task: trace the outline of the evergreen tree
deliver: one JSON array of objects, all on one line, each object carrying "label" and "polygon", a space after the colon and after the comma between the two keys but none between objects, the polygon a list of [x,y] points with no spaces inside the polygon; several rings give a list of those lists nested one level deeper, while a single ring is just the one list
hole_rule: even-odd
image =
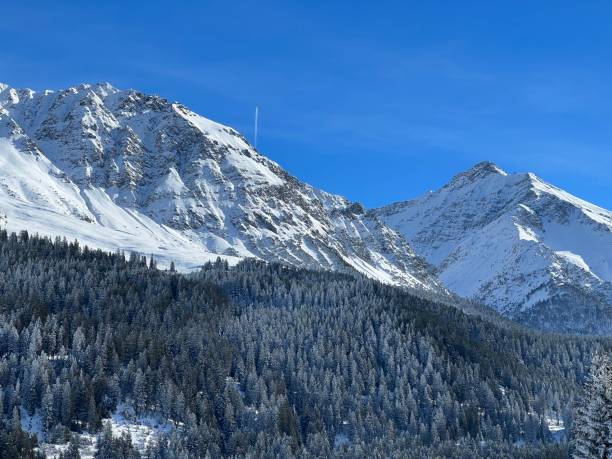
[{"label": "evergreen tree", "polygon": [[115,459],[115,445],[111,428],[110,424],[106,424],[103,429],[101,434],[98,436],[96,444],[96,453],[94,457],[96,459]]},{"label": "evergreen tree", "polygon": [[573,427],[572,456],[576,459],[612,459],[612,365],[607,355],[599,353],[595,355],[588,375],[585,382],[582,397],[577,408]]},{"label": "evergreen tree", "polygon": [[58,459],[81,459],[78,442],[76,436],[72,436],[68,448],[63,452],[59,455]]}]

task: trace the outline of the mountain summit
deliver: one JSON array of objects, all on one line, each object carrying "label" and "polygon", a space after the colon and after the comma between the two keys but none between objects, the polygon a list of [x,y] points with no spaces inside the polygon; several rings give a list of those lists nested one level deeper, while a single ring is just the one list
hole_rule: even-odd
[{"label": "mountain summit", "polygon": [[484,161],[479,163],[478,163],[467,171],[457,174],[447,186],[453,188],[464,186],[464,185],[486,177],[491,174],[495,174],[505,176],[508,174],[495,164],[489,161]]},{"label": "mountain summit", "polygon": [[540,328],[589,333],[612,333],[612,213],[562,191],[531,173],[508,174],[493,163],[483,162],[455,177],[440,189],[413,200],[397,203],[375,210],[376,215],[387,224],[403,234],[416,252],[436,267],[440,279],[456,293],[488,304],[504,314]]},{"label": "mountain summit", "polygon": [[313,188],[290,175],[277,164],[258,153],[237,131],[202,117],[180,104],[132,90],[120,90],[107,83],[85,84],[59,91],[38,92],[0,85],[0,208],[6,215],[9,229],[25,229],[44,235],[76,238],[88,245],[109,250],[120,249],[154,255],[163,265],[173,261],[182,269],[194,268],[220,255],[230,261],[251,257],[303,267],[339,270],[353,269],[384,282],[429,290],[444,290],[424,261],[413,252],[403,237],[383,224],[376,216],[344,198]]}]

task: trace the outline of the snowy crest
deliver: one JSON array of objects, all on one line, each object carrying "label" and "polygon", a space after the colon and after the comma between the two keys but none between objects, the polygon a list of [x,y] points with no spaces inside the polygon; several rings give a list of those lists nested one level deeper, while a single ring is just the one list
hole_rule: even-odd
[{"label": "snowy crest", "polygon": [[248,256],[302,267],[338,270],[353,269],[384,282],[436,291],[446,292],[427,264],[413,252],[403,237],[383,224],[374,214],[356,210],[359,206],[341,197],[318,190],[300,181],[254,149],[243,136],[231,128],[206,119],[178,103],[132,90],[120,90],[107,83],[81,85],[58,91],[15,90],[3,84],[0,93],[0,200],[7,215],[9,229],[25,229],[45,235],[78,238],[83,244],[110,250],[120,249],[154,255],[162,266],[174,261],[180,269],[191,269],[219,256],[234,262]]},{"label": "snowy crest", "polygon": [[545,182],[531,173],[508,174],[491,162],[483,162],[460,174],[439,190],[411,201],[401,202],[376,210],[376,215],[407,238],[413,249],[436,267],[439,277],[450,289],[463,296],[475,298],[492,306],[502,313],[542,328],[590,333],[610,333],[612,329],[609,318],[612,311],[612,213],[573,196]]}]

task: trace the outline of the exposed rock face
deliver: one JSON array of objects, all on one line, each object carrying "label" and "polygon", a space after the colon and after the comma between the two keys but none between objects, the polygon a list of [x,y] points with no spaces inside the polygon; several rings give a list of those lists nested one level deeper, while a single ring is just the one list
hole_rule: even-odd
[{"label": "exposed rock face", "polygon": [[361,205],[314,188],[291,176],[277,164],[261,155],[236,131],[195,114],[182,105],[135,91],[121,91],[108,84],[74,86],[61,92],[18,90],[0,85],[0,205],[12,229],[26,229],[43,234],[75,237],[94,247],[131,250],[154,255],[163,262],[175,261],[179,267],[191,268],[219,255],[233,261],[246,256],[303,267],[334,269],[353,269],[385,282],[432,290],[445,291],[426,263],[413,252],[403,237],[383,224],[375,214],[365,211]]}]

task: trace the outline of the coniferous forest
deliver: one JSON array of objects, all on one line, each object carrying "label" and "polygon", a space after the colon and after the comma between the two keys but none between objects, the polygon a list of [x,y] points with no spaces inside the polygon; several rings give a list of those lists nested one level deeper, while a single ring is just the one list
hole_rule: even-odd
[{"label": "coniferous forest", "polygon": [[[45,441],[70,444],[61,457],[80,457],[74,434],[87,432],[98,435],[96,458],[259,458],[382,457],[525,458],[568,457],[570,451],[587,451],[582,457],[605,457],[590,454],[588,434],[595,429],[610,433],[610,423],[597,417],[602,406],[610,413],[609,364],[601,364],[612,343],[607,339],[536,333],[491,317],[473,313],[356,275],[302,270],[247,260],[232,268],[218,260],[189,275],[156,268],[154,260],[90,250],[75,243],[0,231],[0,457],[41,457],[36,436],[23,428],[22,417],[40,416]],[[137,414],[156,416],[175,426],[142,452],[133,446],[129,436],[113,437],[104,422],[120,404],[129,404]],[[550,423],[565,427],[551,432]]]}]

